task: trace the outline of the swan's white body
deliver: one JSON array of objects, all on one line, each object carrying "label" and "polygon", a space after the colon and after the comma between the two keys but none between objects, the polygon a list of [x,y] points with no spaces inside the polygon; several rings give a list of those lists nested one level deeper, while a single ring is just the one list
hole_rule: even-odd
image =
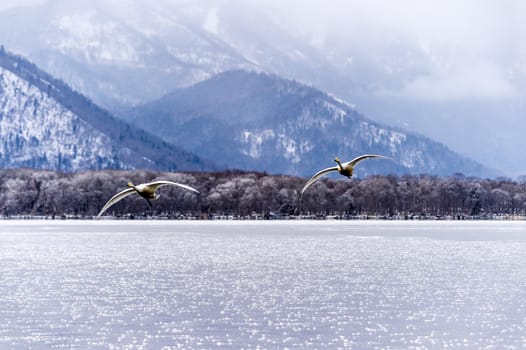
[{"label": "swan's white body", "polygon": [[156,199],[161,196],[155,191],[160,187],[170,185],[177,186],[194,192],[199,193],[197,190],[189,186],[170,181],[161,180],[137,185],[133,185],[132,182],[128,183],[128,188],[116,194],[106,202],[106,203],[100,211],[97,216],[101,216],[109,207],[126,197],[135,193],[146,199],[151,207],[150,199]]},{"label": "swan's white body", "polygon": [[302,195],[306,190],[309,187],[321,177],[326,174],[330,172],[337,171],[342,175],[351,178],[353,174],[354,168],[358,163],[366,159],[373,158],[389,158],[384,156],[378,155],[369,154],[365,154],[355,158],[350,161],[342,164],[340,160],[337,156],[335,159],[337,166],[331,167],[321,170],[312,176],[306,183],[301,191]]}]

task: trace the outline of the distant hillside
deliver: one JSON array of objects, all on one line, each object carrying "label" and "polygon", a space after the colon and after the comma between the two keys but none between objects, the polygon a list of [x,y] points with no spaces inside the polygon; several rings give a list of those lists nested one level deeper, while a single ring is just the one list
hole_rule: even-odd
[{"label": "distant hillside", "polygon": [[76,90],[93,99],[97,104],[107,108],[122,104],[126,105],[135,104],[157,98],[177,87],[188,86],[224,70],[236,67],[255,67],[252,63],[224,41],[202,28],[188,21],[181,11],[181,4],[166,8],[165,2],[147,2],[123,1],[101,0],[54,0],[32,6],[13,8],[0,13],[0,42],[22,54],[48,72],[65,81]]},{"label": "distant hillside", "polygon": [[123,169],[146,168],[160,170],[191,170],[214,169],[213,164],[205,161],[146,132],[115,118],[83,96],[74,91],[61,81],[54,78],[23,58],[6,52],[4,48],[0,46],[0,140],[0,167],[29,167],[72,171],[109,168]]},{"label": "distant hillside", "polygon": [[334,165],[333,158],[337,156],[347,160],[363,153],[376,153],[391,156],[393,160],[372,160],[360,164],[357,176],[363,176],[374,173],[399,173],[449,175],[459,172],[469,175],[482,176],[494,176],[495,172],[450,150],[444,145],[422,136],[376,123],[363,117],[350,105],[314,88],[273,75],[237,70],[223,73],[191,87],[174,91],[160,99],[137,108],[124,115],[129,121],[154,133],[168,141],[233,168],[308,176],[320,168]]}]

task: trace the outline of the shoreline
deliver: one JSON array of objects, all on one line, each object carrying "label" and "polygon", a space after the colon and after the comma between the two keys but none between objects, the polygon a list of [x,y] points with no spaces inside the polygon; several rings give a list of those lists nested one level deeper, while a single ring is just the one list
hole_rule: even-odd
[{"label": "shoreline", "polygon": [[50,215],[46,216],[36,215],[23,215],[1,216],[0,220],[7,221],[17,220],[22,221],[125,221],[258,221],[262,222],[269,221],[401,221],[405,222],[416,221],[526,221],[526,215],[494,214],[483,216],[449,215],[439,216],[420,216],[416,215],[408,216],[397,215],[393,216],[375,215],[361,215],[349,216],[325,215],[277,216],[270,217],[256,216],[214,215],[167,215],[147,216],[139,215],[105,216],[101,217],[91,216],[69,215]]}]

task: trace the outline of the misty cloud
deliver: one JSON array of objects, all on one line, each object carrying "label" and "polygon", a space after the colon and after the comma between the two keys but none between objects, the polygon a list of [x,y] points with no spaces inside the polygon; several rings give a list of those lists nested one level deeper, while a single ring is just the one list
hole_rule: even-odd
[{"label": "misty cloud", "polygon": [[0,11],[6,9],[14,7],[25,6],[34,5],[44,3],[47,1],[45,0],[1,0],[0,3]]},{"label": "misty cloud", "polygon": [[429,75],[419,77],[408,84],[399,92],[387,91],[383,93],[401,97],[420,99],[439,100],[445,101],[450,100],[496,99],[518,98],[519,92],[505,77],[496,64],[481,62],[470,64],[466,64],[461,66],[453,67],[445,71],[436,71]]},{"label": "misty cloud", "polygon": [[[331,1],[330,6],[319,0],[270,2],[285,26],[306,36],[305,40],[315,47],[324,50],[335,64],[348,65],[351,70],[356,57],[368,61],[368,69],[382,75],[379,79],[396,81],[392,91],[383,91],[388,86],[380,86],[379,94],[389,93],[417,99],[435,99],[512,98],[520,95],[511,81],[509,67],[516,67],[517,73],[525,66],[526,46],[522,38],[525,6],[518,1],[497,2],[488,0],[448,1],[393,1],[375,0],[366,2],[337,0]],[[363,69],[363,65],[355,69]]]}]

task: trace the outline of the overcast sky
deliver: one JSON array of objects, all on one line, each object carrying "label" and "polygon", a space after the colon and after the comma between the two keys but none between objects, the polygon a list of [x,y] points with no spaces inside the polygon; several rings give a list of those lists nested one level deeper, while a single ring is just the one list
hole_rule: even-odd
[{"label": "overcast sky", "polygon": [[388,93],[395,93],[423,99],[514,98],[521,94],[516,75],[526,76],[526,54],[524,36],[526,32],[526,2],[477,0],[416,1],[408,0],[386,1],[379,0],[359,1],[334,0],[330,1],[307,0],[282,1],[272,0],[272,6],[289,16],[283,20],[301,28],[310,36],[313,44],[329,48],[359,47],[370,52],[372,57],[391,54],[390,47],[412,45],[428,56],[431,70],[424,76],[406,82],[403,89]]}]

